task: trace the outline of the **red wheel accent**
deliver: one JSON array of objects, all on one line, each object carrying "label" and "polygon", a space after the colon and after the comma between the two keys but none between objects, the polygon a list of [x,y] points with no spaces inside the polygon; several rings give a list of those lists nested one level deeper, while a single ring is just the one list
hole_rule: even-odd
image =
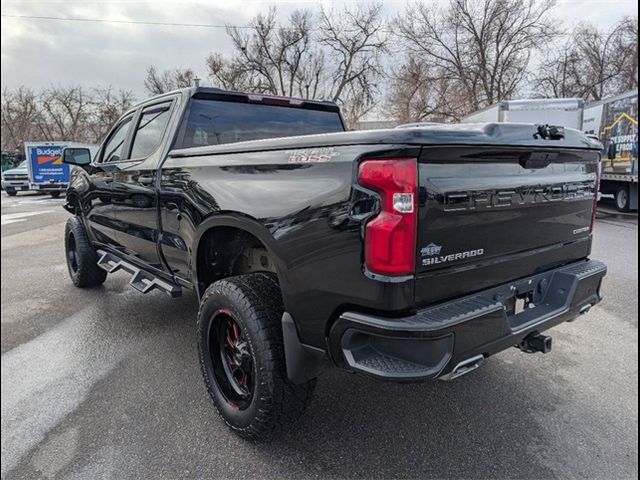
[{"label": "red wheel accent", "polygon": [[210,331],[210,353],[217,382],[223,394],[227,400],[234,408],[243,409],[249,405],[253,396],[254,360],[249,344],[246,339],[241,328],[230,311],[221,309],[214,313]]}]

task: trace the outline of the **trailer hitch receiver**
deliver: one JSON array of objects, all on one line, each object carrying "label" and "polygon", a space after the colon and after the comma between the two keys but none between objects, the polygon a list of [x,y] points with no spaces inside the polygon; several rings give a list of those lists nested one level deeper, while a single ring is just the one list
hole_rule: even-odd
[{"label": "trailer hitch receiver", "polygon": [[552,350],[552,337],[533,332],[525,337],[521,343],[517,347],[522,351],[526,353],[533,353],[538,352],[547,353]]}]

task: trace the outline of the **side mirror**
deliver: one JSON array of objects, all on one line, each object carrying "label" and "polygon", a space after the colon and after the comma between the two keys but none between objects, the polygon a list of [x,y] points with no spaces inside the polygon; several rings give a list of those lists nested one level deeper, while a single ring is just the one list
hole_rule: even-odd
[{"label": "side mirror", "polygon": [[615,143],[611,142],[608,146],[607,151],[607,155],[608,159],[613,160],[616,158],[617,151],[617,147]]},{"label": "side mirror", "polygon": [[71,147],[63,149],[63,162],[72,165],[81,166],[81,167],[90,165],[91,161],[91,151],[87,148],[82,148]]}]

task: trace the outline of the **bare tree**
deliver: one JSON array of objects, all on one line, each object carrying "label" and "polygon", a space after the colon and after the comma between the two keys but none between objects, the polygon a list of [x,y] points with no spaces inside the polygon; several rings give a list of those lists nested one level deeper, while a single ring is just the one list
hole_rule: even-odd
[{"label": "bare tree", "polygon": [[213,82],[219,84],[224,88],[238,90],[245,90],[276,95],[292,96],[300,90],[297,86],[301,80],[302,66],[310,61],[311,26],[311,12],[302,10],[294,11],[285,25],[279,25],[276,18],[276,10],[273,6],[265,15],[259,14],[250,23],[250,32],[234,27],[227,27],[227,33],[231,39],[236,52],[230,61],[225,61],[221,55],[213,53],[207,58],[209,75]]},{"label": "bare tree", "polygon": [[246,71],[242,64],[236,60],[226,61],[222,54],[215,52],[211,52],[206,59],[209,79],[215,85],[226,90],[235,91],[258,91],[257,87],[252,88],[253,80],[250,76],[251,72]]},{"label": "bare tree", "polygon": [[230,60],[217,53],[211,53],[207,59],[210,81],[226,89],[250,91],[260,93],[307,98],[329,98],[341,104],[348,119],[357,119],[372,108],[377,90],[376,82],[381,74],[381,57],[386,47],[380,4],[347,8],[336,12],[320,9],[317,32],[312,29],[313,15],[309,10],[294,11],[282,25],[278,22],[276,9],[272,7],[266,15],[259,15],[250,22],[250,32],[232,26],[227,29],[235,50]]},{"label": "bare tree", "polygon": [[565,44],[558,46],[558,53],[549,60],[545,61],[545,65],[535,77],[535,89],[537,94],[541,96],[581,97],[588,101],[599,100],[606,96],[637,88],[638,84],[638,40],[637,18],[626,18],[614,25],[608,31],[604,31],[590,24],[579,24]]},{"label": "bare tree", "polygon": [[88,127],[91,133],[91,141],[98,142],[102,140],[107,134],[110,129],[115,123],[127,110],[131,108],[135,100],[133,92],[126,90],[120,90],[116,91],[110,86],[106,87],[100,87],[93,89],[92,106],[92,110],[90,119],[88,123]]},{"label": "bare tree", "polygon": [[298,86],[296,92],[299,97],[311,99],[327,98],[326,87],[326,71],[327,69],[325,52],[320,48],[316,48],[314,52],[307,61],[302,64],[297,79]]},{"label": "bare tree", "polygon": [[385,109],[393,119],[401,123],[432,121],[441,122],[460,120],[455,112],[463,110],[464,105],[455,104],[460,97],[454,87],[454,83],[445,78],[440,77],[431,65],[423,59],[409,54],[398,70],[390,74],[390,86]]},{"label": "bare tree", "polygon": [[39,114],[37,96],[34,91],[26,87],[22,86],[14,90],[4,88],[2,92],[1,105],[1,138],[2,150],[14,150],[21,149],[25,141],[32,139],[36,136],[36,131],[35,124]]},{"label": "bare tree", "polygon": [[617,58],[621,65],[620,74],[617,80],[617,90],[621,92],[638,89],[638,16],[633,17],[626,17],[617,25],[618,35],[616,42]]},{"label": "bare tree", "polygon": [[545,60],[543,68],[540,68],[534,79],[534,86],[536,94],[541,97],[559,98],[582,97],[586,95],[586,90],[580,83],[582,63],[580,56],[575,48],[562,48],[554,56]]},{"label": "bare tree", "polygon": [[42,138],[49,140],[71,140],[88,141],[88,122],[91,112],[91,98],[81,86],[70,86],[68,87],[52,87],[43,91],[39,97],[39,114],[36,119],[36,124]]},{"label": "bare tree", "polygon": [[462,110],[446,112],[452,116],[457,117],[514,95],[525,78],[529,60],[533,51],[548,43],[556,33],[556,26],[549,13],[556,0],[453,0],[443,10],[421,2],[410,5],[402,15],[397,17],[393,23],[397,35],[407,52],[419,56],[431,65],[435,79],[450,82],[462,101],[458,107]]},{"label": "bare tree", "polygon": [[19,87],[13,90],[4,89],[2,93],[2,150],[21,149],[25,141],[53,141],[60,140],[93,143],[99,143],[113,124],[132,104],[134,100],[132,92],[122,90],[116,91],[111,87],[99,87],[90,90],[79,86],[57,87],[49,87],[38,94],[25,87]]},{"label": "bare tree", "polygon": [[382,7],[381,2],[364,6],[359,5],[336,12],[329,12],[322,7],[320,12],[321,24],[319,39],[320,44],[327,47],[328,63],[331,67],[330,84],[331,99],[341,104],[347,123],[354,124],[374,107],[374,100],[378,90],[377,81],[382,77],[381,58],[387,50],[387,40],[384,30],[384,22],[381,15]]},{"label": "bare tree", "polygon": [[147,68],[147,73],[144,82],[145,90],[151,95],[156,95],[180,88],[192,86],[196,77],[195,73],[192,69],[186,68],[176,68],[160,72],[152,65]]},{"label": "bare tree", "polygon": [[617,35],[616,31],[604,32],[591,25],[585,24],[578,27],[574,35],[574,40],[580,63],[580,68],[577,72],[577,84],[583,91],[581,96],[594,100],[601,100],[607,93],[607,87],[619,74],[621,70],[619,61],[615,51]]}]

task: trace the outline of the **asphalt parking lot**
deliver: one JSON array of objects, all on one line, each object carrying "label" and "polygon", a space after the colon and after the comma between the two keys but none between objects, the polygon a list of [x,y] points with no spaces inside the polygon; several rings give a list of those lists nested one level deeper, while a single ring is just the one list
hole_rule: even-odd
[{"label": "asphalt parking lot", "polygon": [[533,478],[638,478],[638,238],[637,215],[621,216],[606,208],[598,214],[593,255],[610,266],[604,289],[606,299],[585,317],[553,329],[554,351],[547,355],[526,355],[513,349],[491,358],[477,371],[456,381],[406,385],[387,384],[335,370],[319,378],[315,399],[297,428],[264,445],[241,441],[218,420],[201,379],[195,346],[196,299],[191,293],[173,301],[161,293],[142,295],[129,288],[125,274],[114,274],[100,288],[79,291],[68,281],[62,245],[64,223],[68,215],[61,207],[63,201],[29,194],[11,198],[2,193],[1,327],[2,377],[2,478],[58,477],[63,478],[343,478],[416,477]]}]

